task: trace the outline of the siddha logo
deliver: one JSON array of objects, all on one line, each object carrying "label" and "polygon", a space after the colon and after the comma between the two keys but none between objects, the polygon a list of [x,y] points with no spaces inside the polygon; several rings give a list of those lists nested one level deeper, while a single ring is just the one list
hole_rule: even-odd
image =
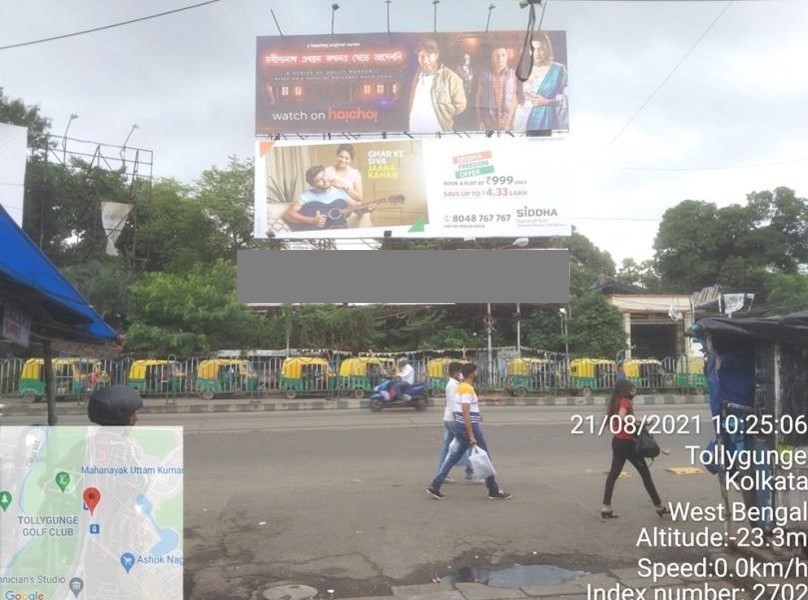
[{"label": "siddha logo", "polygon": [[553,208],[549,209],[543,208],[530,208],[526,206],[522,208],[517,210],[517,217],[543,217],[558,216],[557,210]]},{"label": "siddha logo", "polygon": [[25,593],[15,592],[12,590],[8,590],[4,596],[4,600],[45,600],[45,594],[38,592]]}]

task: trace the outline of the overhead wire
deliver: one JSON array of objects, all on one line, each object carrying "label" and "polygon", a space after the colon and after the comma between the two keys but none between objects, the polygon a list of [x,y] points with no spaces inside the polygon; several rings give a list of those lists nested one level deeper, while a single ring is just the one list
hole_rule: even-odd
[{"label": "overhead wire", "polygon": [[208,0],[196,4],[146,16],[80,31],[24,42],[2,46],[0,46],[0,50],[4,50],[32,45],[74,37],[105,30],[161,17],[185,11],[220,2],[222,0]]},{"label": "overhead wire", "polygon": [[613,144],[620,136],[651,102],[657,94],[673,76],[678,69],[705,38],[729,8],[733,4],[734,0],[729,0],[723,8],[708,26],[656,88],[652,92],[639,108],[620,129],[611,140],[608,145]]}]

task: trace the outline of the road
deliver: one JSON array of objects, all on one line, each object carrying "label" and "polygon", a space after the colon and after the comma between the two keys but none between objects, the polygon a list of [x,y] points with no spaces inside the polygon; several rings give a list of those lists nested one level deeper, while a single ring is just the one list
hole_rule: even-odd
[{"label": "road", "polygon": [[[661,524],[632,468],[618,482],[613,506],[621,518],[603,521],[598,513],[610,456],[609,436],[570,435],[573,415],[603,415],[600,407],[484,407],[484,426],[502,487],[515,495],[510,501],[488,501],[484,485],[459,483],[443,486],[448,499],[438,503],[424,492],[434,472],[442,432],[439,412],[387,411],[378,414],[359,410],[237,414],[143,415],[139,424],[185,426],[185,597],[196,600],[260,598],[260,591],[281,580],[335,590],[338,597],[388,594],[391,585],[425,583],[470,567],[520,564],[549,564],[591,572],[634,566],[640,556],[682,557],[684,552],[637,548],[637,536],[643,527]],[[720,501],[718,483],[708,474],[676,475],[667,468],[691,466],[684,444],[704,445],[709,440],[708,409],[702,406],[643,407],[642,414],[688,415],[700,423],[701,434],[659,436],[661,445],[671,447],[672,455],[658,459],[651,469],[663,500],[689,500],[703,505]],[[31,424],[32,417],[3,417],[4,425]],[[86,424],[85,418],[64,416],[59,424]],[[676,524],[681,530],[697,529],[699,524]]]}]

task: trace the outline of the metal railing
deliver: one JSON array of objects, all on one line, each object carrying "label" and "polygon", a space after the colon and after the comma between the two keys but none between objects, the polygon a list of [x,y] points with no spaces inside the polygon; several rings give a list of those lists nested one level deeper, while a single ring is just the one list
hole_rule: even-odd
[{"label": "metal railing", "polygon": [[[111,360],[81,360],[74,363],[57,359],[54,370],[55,395],[59,398],[85,398],[95,389],[109,385],[129,385],[147,396],[184,397],[256,397],[285,394],[292,388],[301,395],[322,394],[333,396],[367,396],[387,374],[373,370],[364,375],[340,376],[340,363],[346,357],[337,354],[337,358],[312,358],[312,364],[298,370],[297,378],[283,377],[282,370],[284,358],[280,356],[245,357],[241,363],[223,360],[212,368],[208,362],[202,370],[199,365],[210,359],[195,357],[182,360],[140,361],[127,357]],[[563,355],[554,355],[516,366],[517,358],[511,353],[495,353],[489,362],[486,351],[466,352],[464,360],[478,364],[477,390],[481,393],[508,393],[519,396],[530,394],[580,394],[601,393],[612,388],[619,379],[626,378],[635,383],[640,393],[671,391],[701,393],[706,390],[706,378],[697,358],[668,357],[660,361],[652,360],[616,362],[604,360],[567,361]],[[44,396],[43,369],[25,368],[25,359],[7,358],[0,361],[0,397],[29,397],[35,400]],[[445,368],[448,361],[445,355],[433,356],[414,352],[408,354],[418,382],[427,381],[436,397],[442,394],[447,375]],[[444,364],[432,369],[429,364],[438,359]]]}]

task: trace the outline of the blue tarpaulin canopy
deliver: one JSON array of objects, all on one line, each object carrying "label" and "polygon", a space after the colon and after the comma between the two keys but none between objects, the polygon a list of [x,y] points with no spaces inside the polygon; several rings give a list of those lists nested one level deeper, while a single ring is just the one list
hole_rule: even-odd
[{"label": "blue tarpaulin canopy", "polygon": [[32,319],[31,334],[37,338],[71,342],[79,344],[106,345],[118,342],[120,337],[95,311],[14,221],[0,205],[0,303],[12,303]]}]

